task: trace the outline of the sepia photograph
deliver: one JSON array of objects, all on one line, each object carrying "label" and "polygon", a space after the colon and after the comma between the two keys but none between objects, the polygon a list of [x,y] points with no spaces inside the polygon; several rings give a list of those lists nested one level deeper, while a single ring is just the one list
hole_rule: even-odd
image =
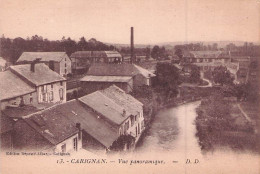
[{"label": "sepia photograph", "polygon": [[0,174],[43,174],[47,173],[64,174],[102,173],[185,174],[260,174],[260,93],[259,86],[260,32],[260,0],[96,0],[0,0]]}]

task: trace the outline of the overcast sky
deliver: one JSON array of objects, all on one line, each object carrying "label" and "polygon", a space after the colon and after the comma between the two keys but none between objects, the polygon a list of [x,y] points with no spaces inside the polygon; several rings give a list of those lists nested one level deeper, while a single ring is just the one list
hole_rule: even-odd
[{"label": "overcast sky", "polygon": [[0,0],[0,34],[10,38],[21,37],[25,38],[36,34],[52,40],[60,39],[64,36],[77,40],[84,35],[86,39],[95,38],[103,42],[116,43],[129,43],[130,37],[130,28],[132,25],[135,29],[135,43],[153,44],[163,42],[188,41],[218,41],[222,40],[241,41],[249,41],[258,42],[260,39],[259,30],[260,32],[260,0]]}]

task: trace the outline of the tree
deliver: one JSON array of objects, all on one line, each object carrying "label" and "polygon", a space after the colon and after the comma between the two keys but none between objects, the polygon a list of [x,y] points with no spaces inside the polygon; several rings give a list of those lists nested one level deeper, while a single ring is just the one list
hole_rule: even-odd
[{"label": "tree", "polygon": [[230,106],[224,101],[223,100],[223,95],[215,92],[211,97],[209,103],[208,112],[207,112],[209,116],[214,117],[220,119],[224,118],[228,118],[229,116],[230,110]]},{"label": "tree", "polygon": [[181,60],[183,56],[183,53],[181,49],[180,48],[175,51],[175,55],[177,55]]},{"label": "tree", "polygon": [[215,52],[216,51],[218,50],[218,44],[217,43],[213,43],[212,48]]},{"label": "tree", "polygon": [[236,92],[234,92],[237,98],[240,99],[249,101],[253,102],[257,102],[255,101],[259,100],[259,92],[258,94],[259,89],[258,84],[253,84],[249,82],[245,84],[238,84],[234,86],[234,91]]},{"label": "tree", "polygon": [[155,45],[152,50],[151,55],[154,59],[158,59],[160,55],[160,50],[159,46]]},{"label": "tree", "polygon": [[145,51],[146,56],[146,60],[148,60],[150,58],[151,52],[150,54],[151,50],[150,52],[150,47],[147,47]]},{"label": "tree", "polygon": [[206,47],[208,47],[208,50],[212,50],[212,46],[210,44]]},{"label": "tree", "polygon": [[165,98],[168,98],[177,96],[178,92],[178,86],[180,83],[180,78],[179,71],[174,65],[167,63],[157,63],[156,70],[156,76],[154,81],[154,85],[157,91],[158,92],[162,94]]},{"label": "tree", "polygon": [[128,149],[129,148],[134,144],[135,140],[135,138],[133,136],[129,135],[122,135],[115,141],[114,141],[110,149],[113,151],[123,151],[125,147],[126,145]]},{"label": "tree", "polygon": [[214,68],[213,73],[212,71],[213,80],[215,83],[220,84],[223,86],[223,84],[229,85],[233,84],[233,82],[234,78],[231,75],[230,71],[229,70],[228,71],[226,67],[222,66],[217,66],[219,67]]},{"label": "tree", "polygon": [[200,70],[198,66],[194,65],[189,65],[191,66],[190,69],[191,67],[190,81],[192,83],[198,83],[200,80]]},{"label": "tree", "polygon": [[69,37],[67,38],[69,39],[63,39],[61,43],[61,45],[63,49],[63,51],[65,51],[69,56],[78,49],[75,48],[77,47],[76,42]]},{"label": "tree", "polygon": [[81,37],[79,42],[78,43],[78,49],[83,50],[81,51],[86,50],[87,46],[88,46],[86,41],[84,37]]},{"label": "tree", "polygon": [[0,39],[0,56],[13,63],[15,63],[19,57],[23,52],[34,52],[38,51],[51,52],[59,52],[64,51],[69,55],[77,50],[115,50],[115,47],[111,45],[110,46],[103,43],[93,38],[88,42],[86,41],[84,37],[80,38],[80,39],[77,43],[76,41],[71,39],[72,38],[67,38],[67,39],[63,36],[61,40],[51,41],[47,39],[43,39],[43,37],[41,36],[35,35],[31,37],[27,37],[27,39],[24,39],[20,37],[18,37],[12,40],[3,36]]},{"label": "tree", "polygon": [[236,45],[232,43],[230,43],[226,45],[226,50],[229,51],[234,51],[236,49]]},{"label": "tree", "polygon": [[208,128],[209,131],[217,131],[217,132],[221,130],[229,130],[232,126],[232,119],[233,119],[230,115],[231,109],[230,111],[231,106],[229,102],[223,101],[223,95],[217,92],[214,92],[207,102],[205,103],[203,107],[205,108],[205,115],[207,116]]},{"label": "tree", "polygon": [[166,50],[164,46],[163,45],[160,49],[159,55],[160,53],[159,57],[161,58],[163,58],[167,57],[166,52]]}]

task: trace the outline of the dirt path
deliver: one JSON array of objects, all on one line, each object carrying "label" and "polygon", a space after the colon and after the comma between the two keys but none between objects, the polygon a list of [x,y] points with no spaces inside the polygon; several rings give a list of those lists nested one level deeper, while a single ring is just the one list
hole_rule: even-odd
[{"label": "dirt path", "polygon": [[247,112],[246,114],[242,108],[241,108],[240,104],[237,104],[238,107],[246,119],[251,123],[252,123],[252,121],[248,115],[247,116]]},{"label": "dirt path", "polygon": [[212,87],[212,82],[209,80],[205,78],[204,77],[204,73],[202,72],[199,74],[201,75],[201,79],[203,79],[203,80],[208,82],[208,85],[204,86],[199,86],[202,87]]}]

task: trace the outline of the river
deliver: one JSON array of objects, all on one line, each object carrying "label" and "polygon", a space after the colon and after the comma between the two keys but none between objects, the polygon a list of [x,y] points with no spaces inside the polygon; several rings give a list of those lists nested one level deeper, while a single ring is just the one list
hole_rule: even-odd
[{"label": "river", "polygon": [[[136,149],[136,156],[147,157],[155,159],[162,158],[174,163],[172,166],[182,173],[198,173],[200,171],[205,171],[202,173],[259,173],[259,156],[248,152],[237,152],[230,149],[220,148],[213,152],[207,153],[202,153],[201,149],[198,143],[198,139],[196,136],[196,127],[194,123],[196,116],[196,109],[199,105],[201,101],[197,101],[160,111],[156,116],[146,136],[141,140],[140,144]],[[188,158],[193,164],[186,164]],[[195,165],[195,160],[198,162]]]}]

